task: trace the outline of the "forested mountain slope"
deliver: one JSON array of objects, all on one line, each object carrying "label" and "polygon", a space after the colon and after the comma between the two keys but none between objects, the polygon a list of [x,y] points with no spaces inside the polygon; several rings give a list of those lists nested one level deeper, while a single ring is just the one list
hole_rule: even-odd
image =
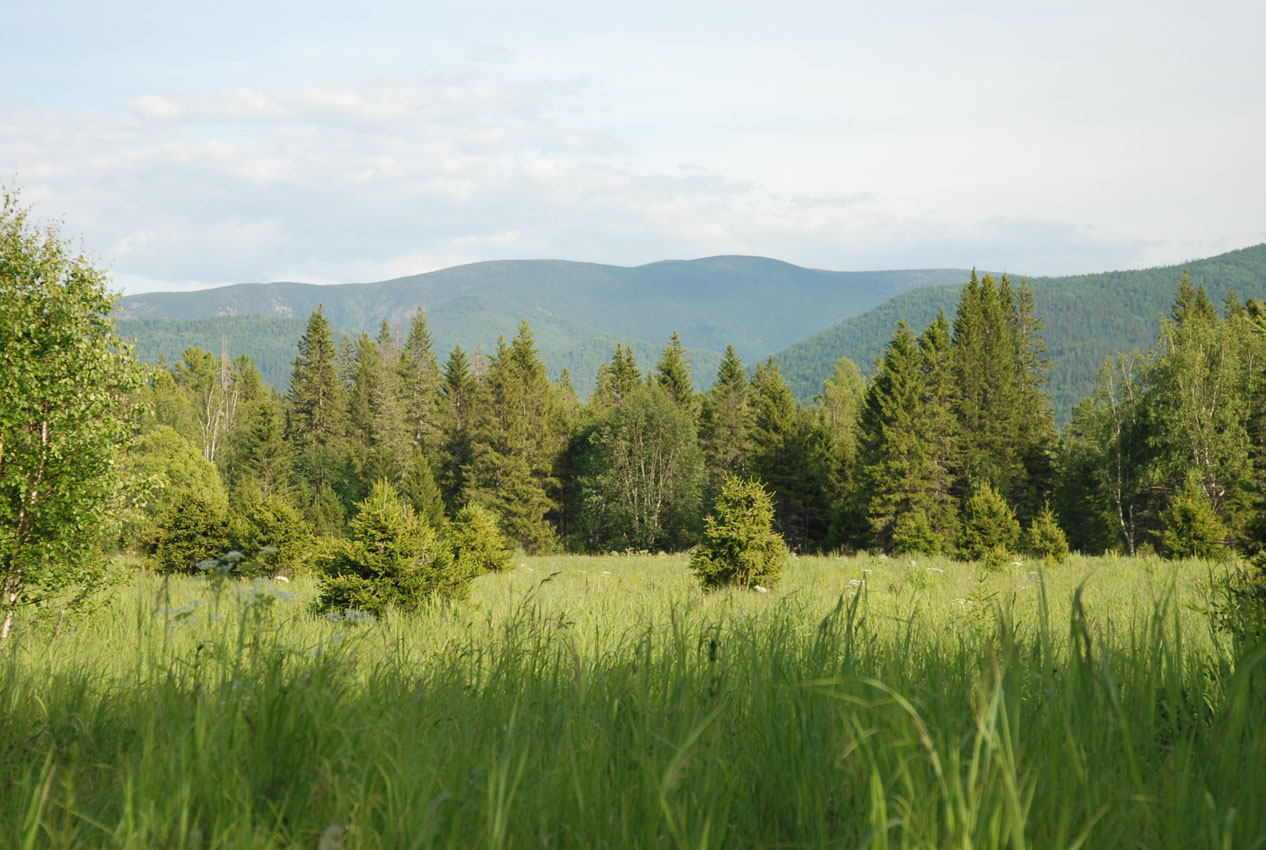
[{"label": "forested mountain slope", "polygon": [[[1266,243],[1182,265],[1074,276],[1027,278],[1036,296],[1037,313],[1045,325],[1044,335],[1052,363],[1050,388],[1058,421],[1065,421],[1073,405],[1091,392],[1094,376],[1107,356],[1137,348],[1145,351],[1155,343],[1161,315],[1169,312],[1178,280],[1186,268],[1196,282],[1203,281],[1211,299],[1219,305],[1233,289],[1241,297],[1266,297]],[[837,358],[847,355],[868,375],[901,319],[917,332],[934,320],[938,311],[944,309],[950,321],[965,279],[955,285],[924,288],[903,293],[864,313],[849,318],[775,355],[784,376],[800,398],[809,398],[819,393]]]},{"label": "forested mountain slope", "polygon": [[[706,386],[727,343],[749,363],[844,318],[859,313],[911,288],[949,284],[966,277],[962,270],[837,272],[808,269],[765,258],[728,256],[688,261],[665,261],[632,268],[551,260],[485,262],[377,283],[320,286],[296,283],[242,284],[194,292],[144,294],[122,298],[116,312],[123,336],[135,336],[143,359],[177,358],[185,345],[196,344],[218,350],[220,335],[227,335],[232,354],[250,354],[273,384],[284,386],[289,370],[272,350],[295,347],[303,322],[320,304],[332,325],[349,332],[374,331],[383,318],[402,328],[417,307],[425,309],[441,352],[459,344],[471,351],[478,343],[490,350],[499,335],[512,336],[520,319],[528,320],[552,374],[568,367],[580,389],[590,386],[598,365],[608,359],[617,340],[631,344],[641,363],[651,366],[672,331],[677,330],[690,351],[699,385]],[[242,322],[240,317],[267,317],[276,323]]]}]

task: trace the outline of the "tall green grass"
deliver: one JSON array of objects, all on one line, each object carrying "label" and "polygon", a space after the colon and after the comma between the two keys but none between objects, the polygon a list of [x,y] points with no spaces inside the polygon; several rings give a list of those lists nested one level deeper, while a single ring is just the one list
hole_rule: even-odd
[{"label": "tall green grass", "polygon": [[798,559],[776,591],[705,594],[694,587],[683,558],[524,558],[516,571],[480,578],[468,605],[369,623],[309,616],[312,582],[213,585],[139,577],[93,618],[55,636],[31,630],[6,648],[0,666],[0,847],[249,848],[351,847],[1249,847],[1266,845],[1266,649],[1234,659],[1203,609],[1214,566],[1119,559],[1077,560],[1042,575],[1031,562],[991,574],[947,562],[900,559]]}]

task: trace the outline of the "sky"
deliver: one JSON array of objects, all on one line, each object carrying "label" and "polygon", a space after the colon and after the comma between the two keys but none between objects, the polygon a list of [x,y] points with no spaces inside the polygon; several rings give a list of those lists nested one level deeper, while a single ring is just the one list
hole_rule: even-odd
[{"label": "sky", "polygon": [[724,2],[322,2],[12,2],[4,10],[5,48],[0,54],[0,180],[108,268],[116,287],[127,293],[279,279],[322,283],[382,280],[482,260],[552,258],[626,265],[727,254],[759,255],[830,270],[973,267],[1030,275],[1065,274],[1178,263],[1266,241],[1266,2],[1064,1]]}]

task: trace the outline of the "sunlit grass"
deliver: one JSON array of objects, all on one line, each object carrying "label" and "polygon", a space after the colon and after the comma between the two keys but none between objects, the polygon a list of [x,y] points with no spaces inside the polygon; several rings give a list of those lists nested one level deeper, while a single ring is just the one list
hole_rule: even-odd
[{"label": "sunlit grass", "polygon": [[1049,570],[1021,561],[996,572],[925,558],[799,558],[771,592],[701,592],[680,556],[520,557],[514,570],[477,579],[468,604],[373,622],[309,614],[314,580],[207,583],[139,575],[92,617],[57,633],[27,632],[6,648],[0,678],[0,847],[312,847],[335,824],[347,848],[447,847],[1035,846],[1240,847],[1266,837],[1266,723],[1260,653],[1238,661],[1209,623],[1206,591],[1218,565],[1106,558],[1076,560]]}]

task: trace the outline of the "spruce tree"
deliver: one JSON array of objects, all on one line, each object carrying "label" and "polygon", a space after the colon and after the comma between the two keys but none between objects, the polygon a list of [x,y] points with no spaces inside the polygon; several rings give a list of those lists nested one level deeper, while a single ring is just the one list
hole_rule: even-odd
[{"label": "spruce tree", "polygon": [[553,389],[527,323],[523,321],[511,345],[500,339],[496,356],[489,365],[487,381],[487,402],[480,414],[474,440],[470,484],[472,496],[496,510],[507,536],[530,552],[546,551],[554,545],[556,534],[547,517],[557,506],[555,495],[559,485],[552,472],[567,438],[552,427]]},{"label": "spruce tree", "polygon": [[293,368],[288,396],[287,436],[299,452],[311,447],[338,447],[344,435],[345,405],[338,367],[338,352],[327,321],[320,305],[310,318],[305,332],[299,343],[298,355]]},{"label": "spruce tree", "polygon": [[[929,401],[928,372],[920,343],[902,321],[880,360],[868,389],[860,423],[861,437],[859,445],[862,491],[869,494],[866,510],[873,542],[886,549],[892,547],[899,519],[908,514],[920,512],[942,540],[948,535],[952,518],[947,490],[948,474],[941,464],[945,444],[951,440],[943,417]],[[928,348],[935,351],[940,344],[935,331],[926,335]]]},{"label": "spruce tree", "polygon": [[753,420],[746,373],[732,345],[727,345],[714,385],[704,398],[700,418],[700,440],[708,476],[709,493],[717,493],[726,475],[739,475],[745,472],[750,451],[751,431]]},{"label": "spruce tree", "polygon": [[765,364],[759,364],[752,385],[754,413],[749,470],[773,491],[777,521],[782,534],[790,546],[801,548],[821,546],[829,527],[829,498],[827,492],[830,461],[829,438],[822,423],[812,410],[800,408],[771,357]]},{"label": "spruce tree", "polygon": [[654,384],[664,389],[675,405],[694,420],[697,414],[696,399],[689,358],[677,332],[673,331],[669,343],[662,353],[660,361],[656,366]]},{"label": "spruce tree", "polygon": [[450,513],[455,512],[466,500],[467,479],[473,459],[473,438],[476,412],[483,387],[472,372],[465,352],[457,345],[450,354],[445,364],[440,388],[441,408],[441,447],[437,478]]},{"label": "spruce tree", "polygon": [[440,372],[434,352],[432,337],[425,314],[419,306],[412,319],[409,335],[398,362],[401,409],[413,449],[428,453],[428,457],[435,457],[442,441],[441,414]]},{"label": "spruce tree", "polygon": [[627,397],[638,387],[644,384],[631,347],[625,348],[622,343],[617,343],[611,362],[600,366],[597,375],[595,390],[591,400],[592,405],[597,408],[620,406]]},{"label": "spruce tree", "polygon": [[[409,452],[409,439],[405,431],[399,404],[390,332],[385,322],[377,340],[372,340],[363,332],[356,341],[352,366],[352,381],[349,399],[348,417],[351,427],[351,440],[356,449],[354,459],[358,462],[362,480],[366,483],[384,478],[396,485],[401,482]],[[382,349],[385,345],[388,349],[385,357]]]}]

